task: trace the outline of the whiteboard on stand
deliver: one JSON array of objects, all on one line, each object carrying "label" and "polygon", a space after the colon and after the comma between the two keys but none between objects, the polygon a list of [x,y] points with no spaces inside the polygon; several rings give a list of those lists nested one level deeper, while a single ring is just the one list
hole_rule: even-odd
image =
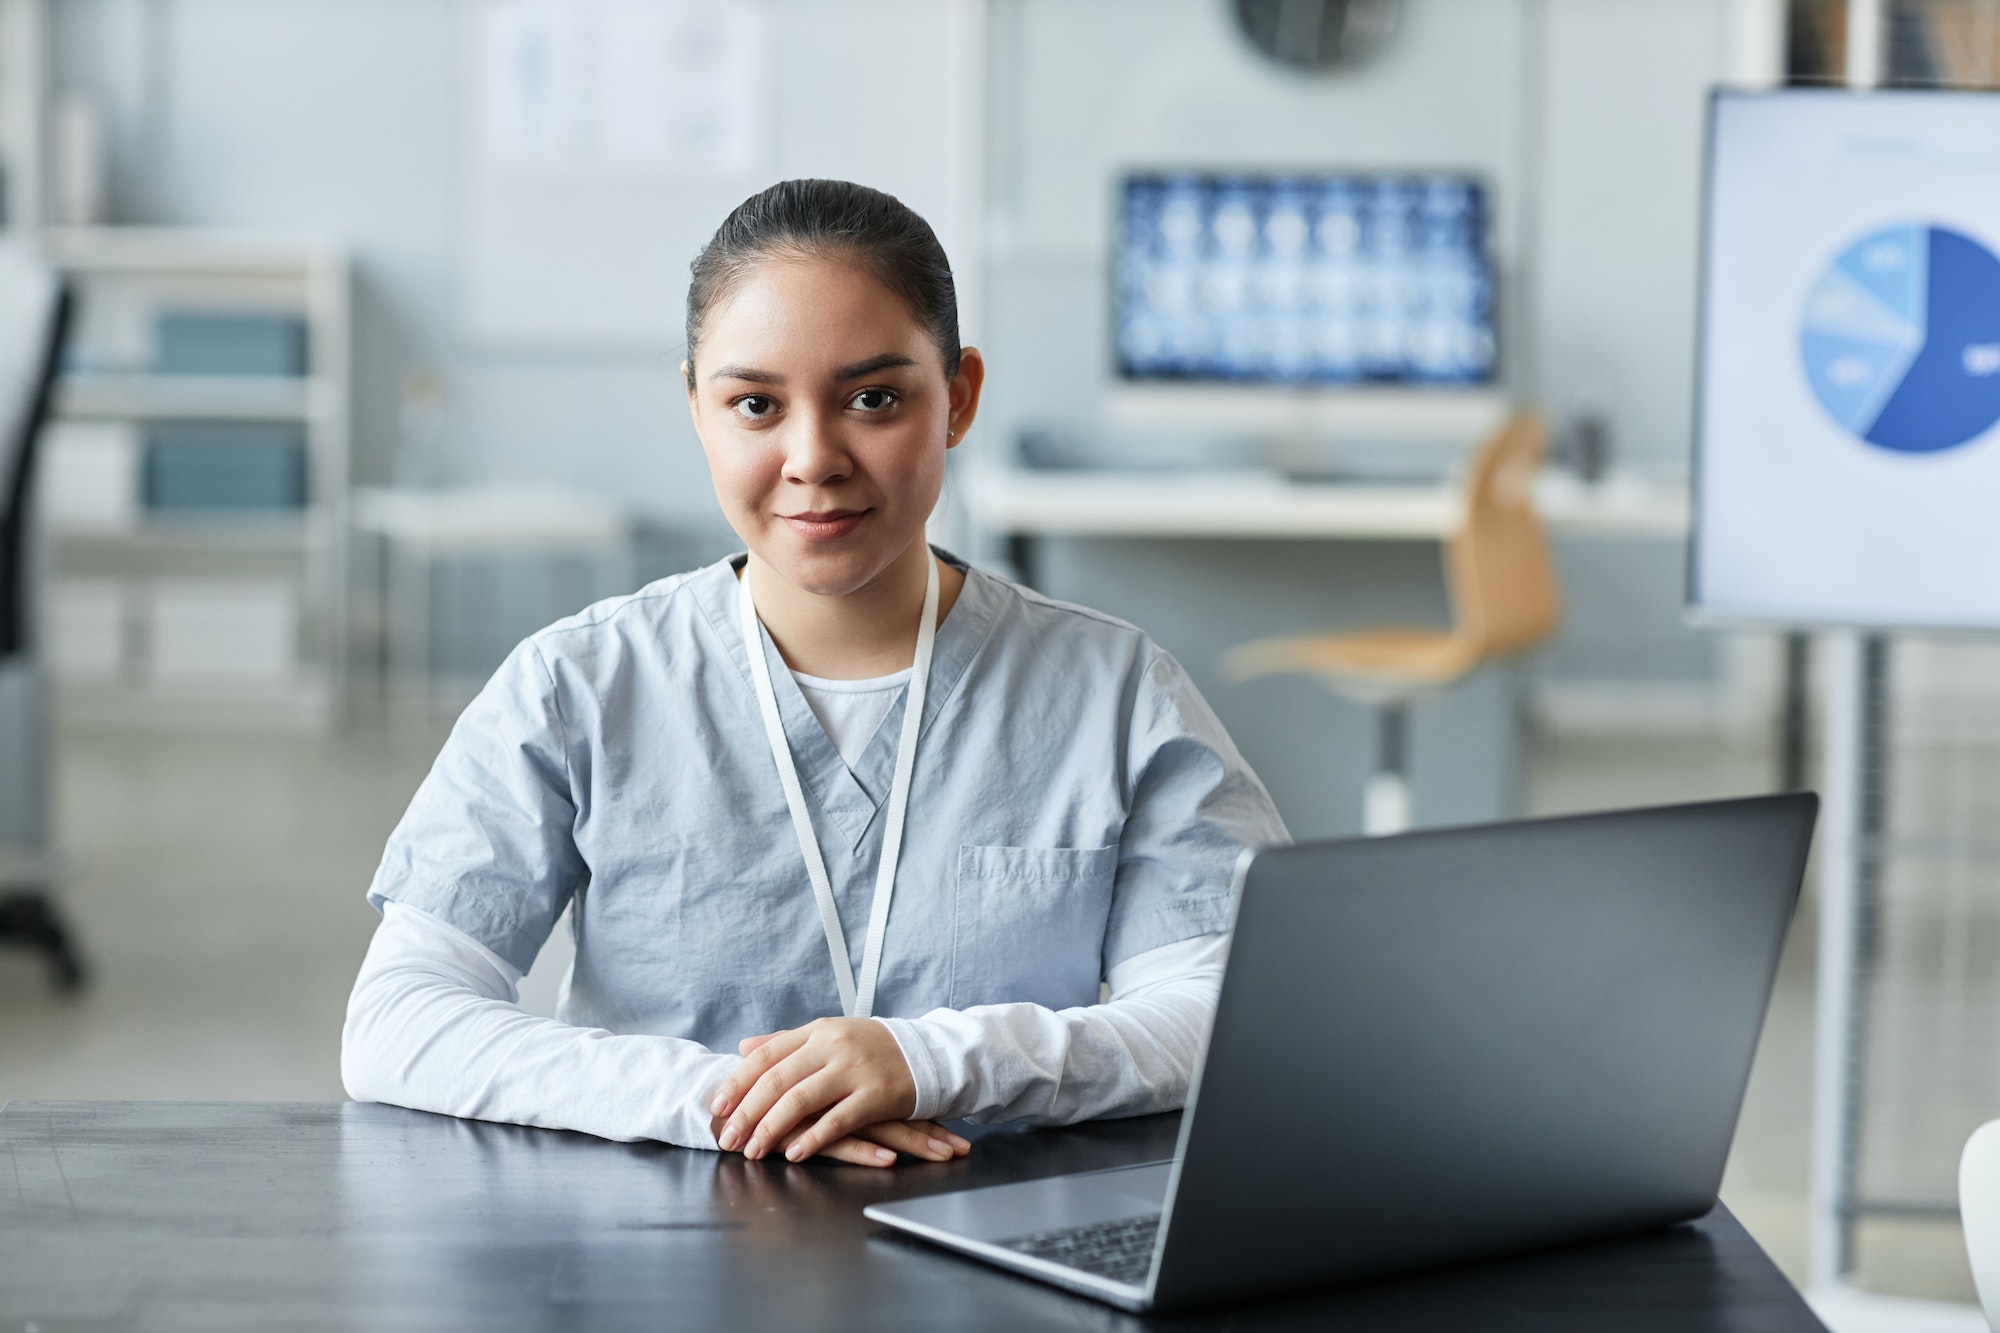
[{"label": "whiteboard on stand", "polygon": [[1690,602],[1697,613],[1720,620],[1891,628],[2000,628],[2000,96],[1977,93],[1798,91],[1719,94],[1711,105]]}]

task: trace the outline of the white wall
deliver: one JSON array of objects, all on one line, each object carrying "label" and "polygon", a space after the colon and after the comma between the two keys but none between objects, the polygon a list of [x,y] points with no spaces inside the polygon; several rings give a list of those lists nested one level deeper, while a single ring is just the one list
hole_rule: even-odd
[{"label": "white wall", "polygon": [[1691,440],[1702,133],[1708,88],[1724,79],[1732,59],[1730,5],[1713,0],[1546,0],[1539,259],[1536,287],[1541,398],[1555,415],[1592,405],[1609,414],[1615,450],[1649,465],[1672,470],[1683,468]]},{"label": "white wall", "polygon": [[[852,170],[920,193],[929,178],[984,168],[952,198],[985,196],[990,264],[962,263],[996,370],[974,448],[1000,448],[1020,425],[1051,420],[1093,434],[1108,363],[1103,269],[1113,179],[1130,164],[1425,165],[1475,168],[1492,181],[1512,311],[1537,307],[1536,336],[1508,348],[1509,373],[1557,417],[1587,403],[1607,413],[1620,455],[1669,472],[1685,465],[1690,414],[1702,88],[1730,72],[1741,12],[1768,0],[1407,0],[1405,28],[1377,65],[1336,76],[1301,76],[1268,65],[1233,33],[1226,0],[869,0],[903,32],[904,47],[884,54],[877,29],[838,23],[833,0],[775,0],[819,17],[780,57],[779,168]],[[312,228],[344,235],[357,254],[357,462],[363,480],[388,477],[400,384],[416,368],[440,369],[451,386],[451,466],[462,479],[551,480],[610,491],[657,515],[706,515],[713,503],[673,377],[678,345],[537,346],[478,343],[460,328],[468,196],[464,143],[467,0],[58,0],[56,87],[91,92],[110,117],[113,215],[117,221]],[[1626,553],[1631,575],[1576,580],[1570,636],[1553,657],[1556,669],[1704,671],[1707,647],[1677,628],[1677,550]],[[954,64],[949,16],[984,11],[991,40],[983,72]],[[658,241],[675,252],[690,249],[724,205],[703,191]],[[982,139],[944,99],[945,88],[983,97],[989,126]]]},{"label": "white wall", "polygon": [[[1256,54],[1235,30],[1229,5],[1209,0],[1015,0],[995,6],[993,211],[1018,249],[1097,257],[1107,249],[1114,182],[1121,171],[1145,165],[1468,167],[1508,181],[1520,155],[1516,72],[1521,36],[1519,5],[1501,0],[1417,0],[1387,56],[1373,66],[1333,76],[1293,73]],[[1511,225],[1502,235],[1503,250],[1512,246]]]},{"label": "white wall", "polygon": [[[1744,48],[1779,25],[1764,0],[1539,0],[1542,29],[1535,291],[1537,380],[1544,411],[1557,423],[1587,409],[1604,415],[1617,462],[1667,477],[1685,477],[1692,439],[1702,142],[1708,87],[1745,76],[1759,57]],[[1556,558],[1569,611],[1563,630],[1536,669],[1558,714],[1565,682],[1583,683],[1582,699],[1595,696],[1594,681],[1664,682],[1666,689],[1613,696],[1610,715],[1645,724],[1634,712],[1651,707],[1662,724],[1712,712],[1718,701],[1706,695],[1720,664],[1718,635],[1683,625],[1684,553],[1679,541],[1573,540],[1557,543]]]}]

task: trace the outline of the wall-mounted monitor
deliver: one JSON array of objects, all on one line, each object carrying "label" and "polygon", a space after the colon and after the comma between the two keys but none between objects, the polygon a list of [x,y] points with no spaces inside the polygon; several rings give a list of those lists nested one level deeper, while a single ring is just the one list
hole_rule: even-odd
[{"label": "wall-mounted monitor", "polygon": [[1128,175],[1119,183],[1111,301],[1113,379],[1107,402],[1109,421],[1129,429],[1254,435],[1267,441],[1267,457],[1288,470],[1318,471],[1336,444],[1426,441],[1460,446],[1480,438],[1504,419],[1487,188],[1474,174],[1443,172],[1206,173],[1154,171]]},{"label": "wall-mounted monitor", "polygon": [[1128,176],[1120,189],[1113,295],[1116,371],[1123,380],[1335,386],[1491,384],[1498,369],[1485,192],[1478,179],[1462,174],[1365,174],[1267,175],[1158,173]]},{"label": "wall-mounted monitor", "polygon": [[1801,624],[2000,629],[2000,128],[2000,95],[1974,92],[1791,91],[1716,95],[1710,112],[1690,602],[1716,618]]}]

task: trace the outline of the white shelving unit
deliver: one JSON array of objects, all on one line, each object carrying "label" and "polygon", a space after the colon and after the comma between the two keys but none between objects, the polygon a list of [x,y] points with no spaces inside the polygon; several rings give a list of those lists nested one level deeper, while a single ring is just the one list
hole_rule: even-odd
[{"label": "white shelving unit", "polygon": [[69,419],[156,420],[264,420],[309,422],[324,409],[315,399],[313,383],[276,377],[180,376],[109,374],[67,378],[59,387],[55,403],[58,414]]},{"label": "white shelving unit", "polygon": [[[56,513],[43,525],[51,589],[73,579],[130,591],[118,668],[80,679],[55,671],[57,706],[64,719],[86,724],[324,728],[340,719],[347,696],[350,330],[348,261],[342,249],[316,238],[148,228],[47,229],[40,235],[44,255],[69,277],[78,303],[65,368],[54,398],[56,422],[124,422],[139,431],[162,422],[292,423],[302,427],[305,444],[305,503],[297,510],[138,511],[129,522],[65,524]],[[149,590],[189,587],[188,579],[210,588],[286,590],[297,605],[296,670],[212,674],[159,671],[143,610]],[[155,320],[164,310],[278,312],[302,318],[306,332],[306,374],[298,376],[157,374],[150,339]]]}]

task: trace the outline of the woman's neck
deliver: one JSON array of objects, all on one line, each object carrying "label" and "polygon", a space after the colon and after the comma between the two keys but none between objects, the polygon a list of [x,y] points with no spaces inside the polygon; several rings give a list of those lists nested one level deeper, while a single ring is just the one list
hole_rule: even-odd
[{"label": "woman's neck", "polygon": [[[912,665],[931,555],[926,543],[919,542],[867,585],[844,595],[832,596],[801,591],[752,555],[746,569],[758,615],[789,669],[825,679],[866,679],[891,674]],[[938,619],[942,625],[964,583],[963,573],[939,561],[940,589]]]}]

